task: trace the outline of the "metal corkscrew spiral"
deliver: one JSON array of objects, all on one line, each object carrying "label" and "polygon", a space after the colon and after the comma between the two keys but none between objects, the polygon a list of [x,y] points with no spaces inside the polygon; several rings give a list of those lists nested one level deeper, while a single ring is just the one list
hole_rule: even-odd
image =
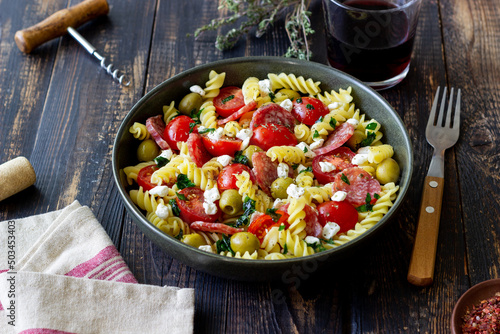
[{"label": "metal corkscrew spiral", "polygon": [[91,44],[82,36],[74,29],[72,27],[68,27],[67,30],[70,35],[79,43],[93,56],[100,61],[100,66],[105,69],[107,73],[113,77],[113,79],[121,85],[128,87],[131,83],[125,74],[121,75],[119,69],[113,69],[114,65],[110,63],[106,66],[106,58],[98,53],[96,48]]}]

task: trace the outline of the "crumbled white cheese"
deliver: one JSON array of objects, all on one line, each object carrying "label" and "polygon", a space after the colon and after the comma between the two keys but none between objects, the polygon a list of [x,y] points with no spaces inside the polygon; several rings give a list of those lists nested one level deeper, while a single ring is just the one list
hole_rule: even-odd
[{"label": "crumbled white cheese", "polygon": [[202,245],[197,248],[203,251],[205,251],[209,253],[214,253],[213,248],[212,250],[212,246],[208,245]]},{"label": "crumbled white cheese", "polygon": [[284,203],[284,201],[282,199],[278,198],[276,198],[273,204],[273,208],[277,208],[281,207]]},{"label": "crumbled white cheese", "polygon": [[357,152],[357,154],[369,154],[370,150],[370,147],[366,146],[366,147],[359,148]]},{"label": "crumbled white cheese", "polygon": [[216,161],[217,160],[223,167],[225,167],[229,164],[232,159],[232,157],[228,155],[224,155],[217,157]]},{"label": "crumbled white cheese", "polygon": [[305,189],[296,185],[292,183],[289,186],[287,189],[287,193],[290,197],[294,198],[298,198],[303,195],[304,195],[305,191]]},{"label": "crumbled white cheese", "polygon": [[316,155],[308,145],[304,142],[300,142],[296,147],[301,149],[304,153],[305,156],[310,158],[314,158]]},{"label": "crumbled white cheese", "polygon": [[320,242],[320,241],[317,237],[311,236],[306,236],[304,240],[307,244],[316,245],[314,244],[319,244]]},{"label": "crumbled white cheese", "polygon": [[252,222],[258,218],[259,216],[263,215],[263,213],[259,211],[255,210],[257,211],[254,211],[251,215],[249,219],[250,222]]},{"label": "crumbled white cheese", "polygon": [[207,215],[213,215],[217,213],[217,207],[215,203],[209,202],[203,202],[203,206],[204,210]]},{"label": "crumbled white cheese", "polygon": [[262,96],[269,95],[269,94],[271,91],[271,84],[269,79],[263,79],[265,80],[261,80],[258,82],[260,91]]},{"label": "crumbled white cheese", "polygon": [[248,129],[242,129],[238,131],[236,135],[236,138],[243,140],[248,139],[246,138],[251,138],[253,134],[252,130]]},{"label": "crumbled white cheese", "polygon": [[167,150],[162,150],[161,154],[158,156],[169,160],[172,158],[173,154],[172,150],[170,149],[165,149]]},{"label": "crumbled white cheese", "polygon": [[356,154],[353,158],[351,162],[355,165],[360,165],[368,161],[368,154]]},{"label": "crumbled white cheese", "polygon": [[162,197],[164,197],[168,195],[169,191],[169,187],[167,186],[160,186],[162,185],[154,187],[150,191],[149,189],[149,194],[152,195],[156,195]]},{"label": "crumbled white cheese", "polygon": [[293,107],[293,102],[289,99],[284,99],[280,104],[281,107],[290,112],[292,111]]},{"label": "crumbled white cheese", "polygon": [[194,93],[198,93],[200,96],[204,96],[205,94],[205,92],[203,88],[198,85],[194,85],[190,87],[190,91]]},{"label": "crumbled white cheese", "polygon": [[317,140],[312,143],[311,143],[309,147],[313,150],[314,150],[322,146],[324,142],[324,139],[319,139]]},{"label": "crumbled white cheese", "polygon": [[198,129],[199,132],[204,132],[207,128],[202,125],[199,125],[197,129]]},{"label": "crumbled white cheese", "polygon": [[162,203],[159,203],[155,211],[156,216],[161,219],[167,219],[169,216],[170,211],[168,207]]},{"label": "crumbled white cheese", "polygon": [[288,164],[281,162],[283,163],[279,163],[277,167],[277,173],[279,178],[288,178],[289,168]]},{"label": "crumbled white cheese", "polygon": [[216,131],[210,132],[208,134],[208,138],[212,139],[210,140],[215,140],[217,141],[221,139],[223,134],[223,129],[224,128],[220,127],[215,130]]},{"label": "crumbled white cheese", "polygon": [[347,193],[343,191],[337,191],[331,196],[331,200],[334,201],[341,202],[339,201],[344,201],[346,199]]},{"label": "crumbled white cheese", "polygon": [[359,123],[359,121],[353,118],[351,118],[346,121],[346,122],[354,126],[355,130],[358,127]]},{"label": "crumbled white cheese", "polygon": [[334,110],[340,107],[342,105],[338,102],[334,102],[332,103],[327,106],[329,110]]},{"label": "crumbled white cheese", "polygon": [[327,173],[336,170],[336,166],[329,162],[320,161],[319,164],[322,172],[325,173]]},{"label": "crumbled white cheese", "polygon": [[322,235],[326,240],[330,239],[334,236],[340,231],[340,227],[337,223],[331,222],[327,222],[323,228]]},{"label": "crumbled white cheese", "polygon": [[220,199],[220,194],[218,189],[217,186],[212,187],[214,188],[206,188],[206,190],[204,192],[204,201],[207,202],[214,202],[219,199]]},{"label": "crumbled white cheese", "polygon": [[301,163],[297,168],[296,170],[299,175],[300,173],[300,172],[307,169],[308,168],[303,165]]}]

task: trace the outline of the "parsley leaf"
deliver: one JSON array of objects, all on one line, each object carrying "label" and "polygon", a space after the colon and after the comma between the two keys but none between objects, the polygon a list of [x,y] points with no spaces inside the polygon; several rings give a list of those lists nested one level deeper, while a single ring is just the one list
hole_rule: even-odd
[{"label": "parsley leaf", "polygon": [[307,104],[306,107],[308,110],[314,110],[315,109],[313,105],[311,104]]},{"label": "parsley leaf", "polygon": [[313,136],[313,138],[318,138],[320,136],[318,131],[316,130],[315,129]]},{"label": "parsley leaf", "polygon": [[189,126],[190,130],[189,128],[189,133],[193,133],[192,132],[196,126],[197,125],[201,123],[195,122],[192,123],[190,123]]},{"label": "parsley leaf", "polygon": [[286,243],[285,242],[283,249],[283,254],[287,254],[288,252],[288,248]]},{"label": "parsley leaf", "polygon": [[177,192],[176,193],[177,197],[181,200],[186,201],[187,199],[188,198],[184,195]]},{"label": "parsley leaf", "polygon": [[211,132],[213,132],[217,129],[213,128],[206,128],[202,130],[198,130],[199,135],[200,134],[203,134]]},{"label": "parsley leaf", "polygon": [[299,166],[299,164],[292,164],[292,169],[296,170]]},{"label": "parsley leaf", "polygon": [[310,166],[300,171],[298,174],[305,172],[312,172],[313,170],[312,171],[312,166]]},{"label": "parsley leaf", "polygon": [[375,132],[369,132],[368,131],[367,138],[360,142],[359,146],[362,147],[370,146],[373,142],[375,140],[376,136]]},{"label": "parsley leaf", "polygon": [[217,252],[218,254],[222,252],[227,251],[231,252],[232,255],[235,255],[235,253],[231,248],[230,241],[230,237],[226,235],[223,235],[222,239],[218,240],[216,243]]},{"label": "parsley leaf", "polygon": [[243,151],[237,151],[235,154],[235,156],[232,162],[234,163],[238,163],[246,165],[249,165],[249,160],[247,156],[243,154]]},{"label": "parsley leaf", "polygon": [[253,200],[247,196],[246,196],[243,203],[243,207],[244,211],[243,215],[238,218],[236,222],[235,227],[239,227],[248,225],[250,218],[250,217],[255,211],[255,200]]},{"label": "parsley leaf", "polygon": [[169,203],[172,208],[172,211],[175,216],[179,217],[180,215],[180,210],[177,204],[175,199],[171,199],[170,201],[169,199]]},{"label": "parsley leaf", "polygon": [[298,98],[297,97],[296,102],[300,104],[301,102],[302,104],[302,98]]},{"label": "parsley leaf", "polygon": [[222,100],[222,104],[224,104],[232,100],[232,98],[233,100],[235,96],[233,95],[231,95],[227,97]]},{"label": "parsley leaf", "polygon": [[154,161],[159,169],[160,168],[166,165],[170,161],[166,158],[161,156],[157,156],[154,160]]},{"label": "parsley leaf", "polygon": [[273,102],[274,104],[276,96],[275,95],[272,91],[271,93],[270,91],[269,96],[271,98],[271,102]]},{"label": "parsley leaf", "polygon": [[279,231],[281,231],[285,230],[285,225],[283,224],[282,223],[279,227]]},{"label": "parsley leaf", "polygon": [[179,232],[175,237],[176,239],[181,240],[182,240],[183,235],[183,231],[181,228]]},{"label": "parsley leaf", "polygon": [[[365,204],[361,205],[361,206],[356,208],[356,209],[358,212],[362,212],[373,211],[373,204],[371,204],[371,200],[372,200],[370,193],[367,193],[367,195],[365,199]],[[377,196],[380,197],[378,194],[374,194],[374,197],[377,198]]]},{"label": "parsley leaf", "polygon": [[337,123],[336,119],[333,117],[331,117],[329,123],[329,125],[333,128],[335,128]]},{"label": "parsley leaf", "polygon": [[314,123],[318,123],[323,122],[324,118],[324,116],[320,116],[322,117],[319,117],[317,121]]},{"label": "parsley leaf", "polygon": [[273,220],[274,222],[278,222],[282,215],[278,213],[276,213],[277,209],[275,208],[269,208],[266,210],[266,214],[270,216]]},{"label": "parsley leaf", "polygon": [[177,186],[179,190],[190,187],[195,187],[196,185],[184,174],[179,174],[177,178]]},{"label": "parsley leaf", "polygon": [[341,180],[345,183],[349,185],[350,185],[350,182],[346,175],[343,173],[341,175]]},{"label": "parsley leaf", "polygon": [[308,148],[305,146],[304,145],[303,152],[306,153],[308,152]]},{"label": "parsley leaf", "polygon": [[370,123],[366,126],[367,131],[368,130],[374,130],[376,129],[378,124],[374,122]]}]

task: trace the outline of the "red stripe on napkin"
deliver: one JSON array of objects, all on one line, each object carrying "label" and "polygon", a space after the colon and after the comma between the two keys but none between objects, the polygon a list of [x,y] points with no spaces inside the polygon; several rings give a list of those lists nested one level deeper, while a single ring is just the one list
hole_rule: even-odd
[{"label": "red stripe on napkin", "polygon": [[[132,283],[138,283],[134,276],[130,271],[119,253],[112,244],[101,251],[91,259],[77,266],[67,273],[65,276],[79,277],[92,278],[100,280],[114,281]],[[123,268],[127,268],[124,271]]]}]

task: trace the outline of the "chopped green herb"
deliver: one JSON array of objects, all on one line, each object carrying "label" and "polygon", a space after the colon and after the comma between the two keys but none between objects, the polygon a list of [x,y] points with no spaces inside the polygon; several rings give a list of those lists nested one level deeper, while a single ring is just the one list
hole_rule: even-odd
[{"label": "chopped green herb", "polygon": [[318,138],[320,136],[318,131],[316,130],[315,129],[313,136],[313,138]]},{"label": "chopped green herb", "polygon": [[238,163],[246,165],[249,165],[249,160],[247,156],[243,154],[243,151],[237,151],[235,154],[235,156],[232,162],[234,163]]},{"label": "chopped green herb", "polygon": [[312,172],[313,170],[312,171],[312,166],[310,166],[300,171],[299,174],[305,172]]},{"label": "chopped green herb", "polygon": [[374,198],[378,200],[380,197],[380,195],[376,193],[374,194]]},{"label": "chopped green herb", "polygon": [[181,228],[179,232],[175,237],[176,239],[181,240],[182,240],[183,235],[183,231]]},{"label": "chopped green herb", "polygon": [[368,132],[367,137],[367,138],[362,141],[361,142],[359,145],[360,147],[364,147],[369,146],[372,144],[376,137],[376,136],[375,132]]},{"label": "chopped green herb", "polygon": [[218,240],[216,243],[217,253],[219,254],[222,252],[228,251],[231,252],[232,255],[235,255],[235,253],[231,248],[230,241],[230,237],[226,235],[223,235],[222,239]]},{"label": "chopped green herb", "polygon": [[227,97],[222,100],[222,104],[224,104],[228,102],[233,99],[234,99],[235,96],[233,95],[231,95]]},{"label": "chopped green herb", "polygon": [[283,254],[287,254],[288,252],[288,248],[286,242],[283,247]]},{"label": "chopped green herb", "polygon": [[278,222],[282,215],[278,213],[276,213],[277,209],[275,208],[271,208],[266,210],[266,214],[270,216],[272,218],[274,222]]},{"label": "chopped green herb", "polygon": [[367,131],[368,130],[374,130],[376,129],[378,124],[374,122],[370,123],[366,126]]},{"label": "chopped green herb", "polygon": [[333,117],[331,117],[329,123],[329,125],[333,128],[335,128],[337,123],[336,119]]},{"label": "chopped green herb", "polygon": [[250,217],[255,211],[255,200],[253,200],[247,196],[246,196],[243,203],[243,207],[244,211],[243,215],[238,218],[236,222],[235,227],[239,227],[248,225],[250,218]]},{"label": "chopped green herb", "polygon": [[302,98],[298,98],[297,97],[296,102],[300,104],[301,102],[302,104]]},{"label": "chopped green herb", "polygon": [[320,243],[322,242],[317,242],[313,243],[307,243],[307,245],[315,250],[315,252],[319,252],[324,251],[327,249]]},{"label": "chopped green herb", "polygon": [[308,149],[305,145],[303,151],[305,153],[309,152],[308,151]]},{"label": "chopped green herb", "polygon": [[177,178],[177,186],[179,190],[190,187],[195,187],[196,185],[184,174],[179,174]]},{"label": "chopped green herb", "polygon": [[154,161],[159,169],[160,168],[166,165],[170,161],[166,158],[161,156],[157,156],[154,160]]},{"label": "chopped green herb", "polygon": [[187,199],[188,198],[184,195],[177,192],[176,193],[177,197],[181,200],[186,201]]},{"label": "chopped green herb", "polygon": [[217,129],[213,128],[205,128],[202,130],[198,130],[199,135],[200,134],[203,134],[211,132],[213,132]]},{"label": "chopped green herb", "polygon": [[199,116],[200,118],[201,113],[203,110],[203,108],[199,110],[196,110],[195,108],[191,110],[190,115],[191,113],[191,118],[195,120],[195,121],[199,121]]},{"label": "chopped green herb", "polygon": [[299,164],[292,164],[292,169],[296,170],[298,168]]},{"label": "chopped green herb", "polygon": [[175,199],[171,199],[170,201],[169,199],[169,203],[172,208],[172,211],[175,216],[179,217],[180,215],[180,210],[177,204]]},{"label": "chopped green herb", "polygon": [[[367,195],[365,199],[365,204],[361,205],[361,206],[356,208],[356,209],[358,212],[362,212],[373,211],[373,204],[371,204],[371,200],[372,200],[370,193],[367,193]],[[379,194],[374,194],[374,197],[377,198],[376,196],[381,197],[377,195]]]},{"label": "chopped green herb", "polygon": [[285,230],[285,225],[283,224],[282,223],[279,227],[279,231],[281,231]]},{"label": "chopped green herb", "polygon": [[324,118],[324,116],[320,116],[322,117],[319,117],[317,121],[314,123],[318,123],[323,122]]},{"label": "chopped green herb", "polygon": [[313,105],[311,104],[307,104],[306,107],[308,110],[314,110],[315,109]]},{"label": "chopped green herb", "polygon": [[272,91],[271,93],[270,91],[269,96],[271,98],[271,102],[273,102],[274,104],[276,96],[275,95]]},{"label": "chopped green herb", "polygon": [[196,126],[197,125],[201,123],[194,122],[192,123],[190,123],[189,126],[190,128],[189,133],[193,133],[192,132]]},{"label": "chopped green herb", "polygon": [[328,239],[324,239],[320,238],[320,240],[326,243],[330,244],[334,244],[334,241],[330,239],[326,240]]},{"label": "chopped green herb", "polygon": [[350,185],[350,182],[346,175],[343,173],[341,175],[341,180],[345,183],[349,185]]}]

